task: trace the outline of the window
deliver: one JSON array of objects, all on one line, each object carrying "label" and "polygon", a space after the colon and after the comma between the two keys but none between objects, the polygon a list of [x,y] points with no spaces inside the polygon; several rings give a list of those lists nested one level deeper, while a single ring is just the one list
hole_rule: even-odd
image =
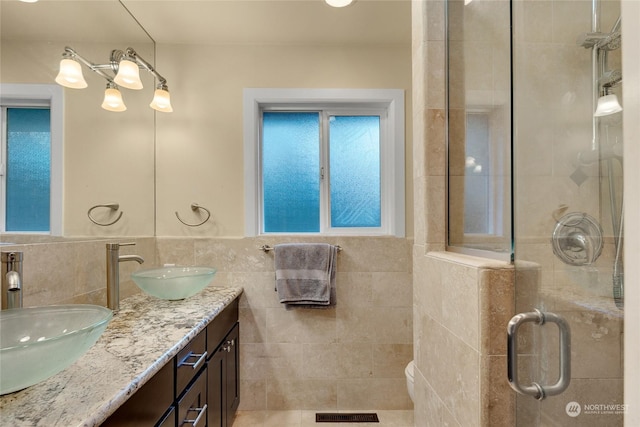
[{"label": "window", "polygon": [[284,89],[245,89],[245,174],[246,234],[250,236],[267,233],[306,233],[404,236],[404,103],[402,90],[306,90]]},{"label": "window", "polygon": [[465,141],[464,206],[464,233],[466,241],[481,237],[486,240],[489,236],[500,238],[506,235],[506,225],[504,220],[505,210],[508,206],[505,196],[508,192],[508,188],[505,184],[505,152],[500,138],[496,136],[496,113],[486,108],[468,108],[465,117],[466,122]]},{"label": "window", "polygon": [[0,146],[0,231],[14,233],[30,232],[61,235],[62,225],[62,89],[52,85],[2,84],[0,101],[2,124],[2,132]]}]

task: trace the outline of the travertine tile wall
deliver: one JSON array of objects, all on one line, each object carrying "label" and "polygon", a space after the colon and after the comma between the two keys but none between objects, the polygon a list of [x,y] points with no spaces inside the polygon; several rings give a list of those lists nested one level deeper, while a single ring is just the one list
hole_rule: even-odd
[{"label": "travertine tile wall", "polygon": [[[473,244],[483,247],[501,248],[506,251],[510,247],[511,209],[509,194],[511,190],[511,159],[510,46],[510,3],[502,1],[477,1],[449,0],[447,4],[448,40],[447,52],[448,72],[448,187],[448,238],[451,245],[472,247]],[[468,126],[470,115],[487,119],[486,133]],[[492,218],[493,232],[482,234],[488,218]],[[486,146],[479,148],[483,140]],[[477,230],[471,233],[464,230]]]},{"label": "travertine tile wall", "polygon": [[198,264],[215,266],[219,270],[213,283],[218,286],[241,286],[245,289],[240,306],[241,336],[241,410],[324,409],[328,410],[371,409],[408,409],[412,406],[407,392],[404,368],[413,356],[413,343],[411,251],[412,241],[407,239],[379,237],[346,237],[311,240],[339,244],[343,249],[338,256],[337,291],[337,307],[329,309],[300,309],[288,310],[276,300],[273,252],[265,253],[258,248],[265,244],[272,246],[278,243],[310,240],[284,238],[228,239],[204,238],[158,238],[159,263]]},{"label": "travertine tile wall", "polygon": [[515,398],[506,381],[506,351],[505,328],[514,311],[514,268],[506,263],[447,252],[431,252],[415,261],[414,278],[415,359],[420,375],[416,375],[415,421],[417,426],[506,426],[513,425],[515,413]]},{"label": "travertine tile wall", "polygon": [[421,1],[412,3],[413,37],[412,41],[414,102],[414,162],[415,244],[413,249],[414,279],[414,357],[416,364],[414,405],[416,426],[513,426],[515,411],[515,398],[506,381],[504,327],[513,313],[513,267],[505,263],[444,252],[446,239],[445,146],[445,76],[444,1]]},{"label": "travertine tile wall", "polygon": [[[578,360],[572,386],[561,399],[549,399],[541,405],[530,398],[518,398],[519,423],[535,425],[539,420],[550,424],[575,422],[579,425],[619,425],[621,416],[570,420],[563,408],[573,398],[582,403],[621,403],[621,317],[596,305],[597,299],[584,300],[585,289],[588,296],[607,296],[610,290],[602,288],[602,277],[609,276],[613,245],[608,241],[601,262],[588,270],[568,269],[554,258],[548,241],[554,224],[553,211],[564,203],[571,209],[599,214],[607,231],[609,219],[605,209],[598,211],[598,174],[593,165],[582,168],[588,178],[581,186],[574,183],[568,178],[578,167],[574,156],[590,142],[588,87],[588,51],[575,48],[575,35],[588,31],[588,2],[554,1],[530,1],[515,4],[526,9],[515,22],[516,36],[522,40],[515,53],[520,69],[516,101],[521,103],[516,117],[519,139],[516,154],[519,186],[516,190],[518,285],[517,307],[503,305],[499,315],[508,321],[510,310],[528,311],[535,306],[556,310],[572,324],[574,342],[573,359]],[[513,411],[515,395],[507,386],[504,367],[503,336],[486,333],[490,345],[483,340],[478,348],[467,342],[477,330],[460,328],[460,319],[446,317],[448,303],[441,292],[463,295],[471,300],[494,300],[490,292],[509,292],[507,271],[479,265],[453,254],[443,254],[446,239],[445,218],[446,209],[444,159],[444,1],[426,1],[413,3],[414,143],[415,243],[414,250],[414,320],[416,371],[416,425],[514,425]],[[555,355],[551,352],[546,361],[536,357],[525,358],[553,382],[556,378],[554,366]],[[430,347],[448,350],[453,361],[448,375],[430,365],[428,355],[441,364],[438,352],[428,351]],[[532,344],[555,346],[554,336],[528,336],[523,351],[530,350]],[[615,2],[605,2],[603,28],[608,30],[617,16]],[[478,304],[471,316],[478,316],[480,335],[488,323],[482,307]],[[539,289],[543,291],[543,299],[533,300]],[[460,283],[466,283],[466,293],[460,294]],[[478,399],[472,406],[464,398]]]},{"label": "travertine tile wall", "polygon": [[[146,262],[142,266],[156,265],[155,238],[132,238],[128,237],[121,239],[105,239],[86,241],[75,240],[57,241],[53,243],[37,243],[14,245],[1,245],[0,251],[23,251],[23,303],[24,307],[57,304],[94,304],[106,306],[106,243],[115,242],[135,242],[135,246],[121,247],[121,254],[136,254],[142,256]],[[129,277],[131,272],[142,267],[137,262],[122,262],[120,266],[120,294],[122,299],[141,291]]]},{"label": "travertine tile wall", "polygon": [[[273,253],[260,251],[260,246],[301,239],[138,238],[124,240],[136,242],[136,246],[121,248],[123,254],[138,254],[146,258],[143,266],[130,262],[120,264],[121,298],[140,292],[128,276],[136,269],[171,263],[185,265],[209,265],[218,268],[213,286],[242,286],[245,290],[241,298],[241,373],[242,385],[241,406],[243,410],[273,410],[410,409],[412,405],[407,391],[404,369],[413,356],[412,284],[411,239],[372,237],[344,237],[333,239],[313,239],[341,245],[343,249],[338,256],[337,306],[330,309],[304,309],[288,310],[278,302],[274,289],[275,281]],[[20,250],[24,252],[24,306],[70,303],[106,304],[106,254],[105,243],[117,240],[77,241],[2,246],[3,251]]]}]

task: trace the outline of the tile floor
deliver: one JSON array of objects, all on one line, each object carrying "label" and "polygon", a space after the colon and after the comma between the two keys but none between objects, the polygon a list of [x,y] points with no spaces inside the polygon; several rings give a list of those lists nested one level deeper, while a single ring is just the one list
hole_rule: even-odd
[{"label": "tile floor", "polygon": [[[414,423],[413,410],[344,410],[340,411],[324,410],[315,411],[307,410],[295,410],[291,411],[238,411],[232,427],[346,427],[413,427]],[[379,423],[315,423],[315,417],[316,412],[325,412],[330,413],[334,412],[345,413],[370,413],[374,412],[378,414]]]}]

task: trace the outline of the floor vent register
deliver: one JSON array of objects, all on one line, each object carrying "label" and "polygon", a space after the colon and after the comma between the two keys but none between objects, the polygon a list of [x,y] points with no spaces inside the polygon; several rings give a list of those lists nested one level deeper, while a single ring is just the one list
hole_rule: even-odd
[{"label": "floor vent register", "polygon": [[316,423],[361,423],[380,422],[376,413],[316,413]]}]

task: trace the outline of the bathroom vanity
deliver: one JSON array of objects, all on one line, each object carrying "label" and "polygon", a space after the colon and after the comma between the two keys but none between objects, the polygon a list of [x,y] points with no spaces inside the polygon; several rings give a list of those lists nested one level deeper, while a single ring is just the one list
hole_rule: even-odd
[{"label": "bathroom vanity", "polygon": [[169,426],[182,425],[185,420],[198,421],[198,425],[225,426],[230,424],[239,402],[238,364],[239,352],[238,300],[243,288],[217,287],[209,286],[199,294],[181,301],[165,301],[141,294],[122,300],[120,312],[114,317],[98,342],[72,366],[47,380],[21,391],[0,397],[0,426],[91,426],[104,425]]}]

